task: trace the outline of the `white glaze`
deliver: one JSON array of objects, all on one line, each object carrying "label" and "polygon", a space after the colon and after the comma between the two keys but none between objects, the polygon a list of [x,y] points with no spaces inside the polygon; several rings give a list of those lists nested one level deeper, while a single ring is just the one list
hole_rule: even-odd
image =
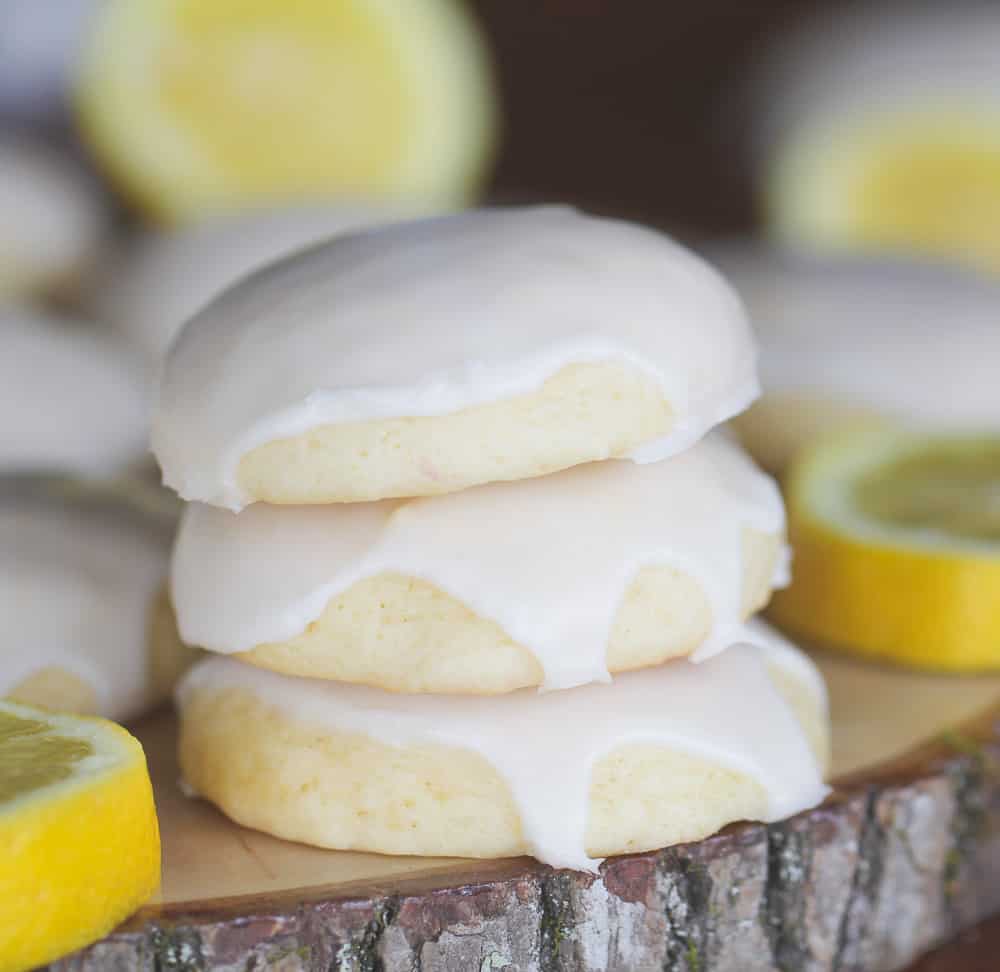
[{"label": "white glaze", "polygon": [[783,530],[783,506],[775,484],[752,465],[737,446],[712,435],[678,456],[648,466],[621,461],[587,464],[548,477],[484,486],[454,494],[402,502],[277,508],[258,503],[238,514],[199,504],[188,505],[178,533],[171,572],[172,595],[183,640],[224,654],[294,637],[320,616],[330,598],[365,577],[392,570],[427,580],[501,626],[514,639],[534,653],[545,671],[545,688],[554,689],[609,679],[604,656],[614,616],[628,585],[642,567],[655,564],[675,565],[699,582],[713,612],[713,630],[695,657],[703,659],[746,635],[739,615],[742,592],[742,533],[747,526],[772,534]]},{"label": "white glaze", "polygon": [[532,391],[564,366],[585,361],[628,361],[658,378],[678,420],[671,434],[636,451],[638,461],[653,461],[684,449],[715,425],[746,407],[758,392],[752,335],[737,297],[708,265],[663,235],[633,224],[589,217],[564,207],[482,210],[347,235],[259,271],[223,294],[185,325],[166,361],[153,428],[153,445],[168,484],[186,498],[239,510],[247,502],[234,477],[241,456],[266,442],[300,434],[319,425],[389,417],[438,415]]},{"label": "white glaze", "polygon": [[[339,731],[360,732],[396,747],[435,743],[473,749],[490,762],[507,783],[518,809],[530,853],[551,866],[594,871],[599,863],[584,850],[591,770],[600,757],[623,744],[656,742],[748,775],[766,790],[769,800],[766,821],[782,819],[816,804],[826,795],[820,768],[798,721],[768,675],[765,663],[787,664],[787,651],[738,645],[698,667],[682,661],[619,676],[609,685],[594,685],[542,696],[526,691],[486,698],[398,695],[362,687],[284,676],[220,657],[204,661],[190,671],[177,691],[181,709],[190,692],[238,687],[250,691],[299,722]],[[796,671],[813,666],[802,656],[795,660]]]},{"label": "white glaze", "polygon": [[760,348],[760,373],[765,394],[801,394],[853,406],[866,406],[898,418],[942,426],[995,426],[1000,418],[1000,316],[1000,287],[994,281],[969,272],[921,261],[811,256],[734,241],[707,253],[741,294],[754,321]]},{"label": "white glaze", "polygon": [[382,203],[331,203],[326,201],[216,216],[168,233],[149,234],[137,240],[130,240],[109,266],[93,296],[94,315],[128,337],[158,364],[183,323],[215,296],[252,271],[300,249],[353,229],[415,215],[414,208]]},{"label": "white glaze", "polygon": [[110,473],[144,453],[148,419],[148,405],[140,368],[122,348],[88,330],[83,323],[58,320],[27,309],[7,308],[0,313],[0,469],[57,469],[91,474]]},{"label": "white glaze", "polygon": [[0,697],[33,673],[55,666],[75,674],[95,691],[99,714],[114,719],[126,719],[138,715],[152,702],[148,666],[148,620],[151,601],[167,570],[167,545],[151,534],[81,512],[49,510],[6,504],[0,507]]}]

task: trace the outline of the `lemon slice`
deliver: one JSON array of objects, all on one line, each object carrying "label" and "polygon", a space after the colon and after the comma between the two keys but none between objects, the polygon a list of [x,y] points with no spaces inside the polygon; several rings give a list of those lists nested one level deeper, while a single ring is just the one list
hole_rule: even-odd
[{"label": "lemon slice", "polygon": [[139,204],[165,221],[182,221],[204,212],[286,200],[342,196],[417,199],[448,205],[463,202],[476,185],[491,151],[495,112],[487,59],[479,34],[457,0],[111,0],[99,6],[77,78],[77,106],[82,129],[96,154]]},{"label": "lemon slice", "polygon": [[141,745],[123,729],[107,720],[59,715],[0,700],[0,972],[12,972],[32,968],[89,943],[109,931],[156,891],[160,870],[159,838],[151,787]]},{"label": "lemon slice", "polygon": [[775,596],[772,616],[781,624],[803,636],[879,658],[932,669],[969,670],[1000,667],[1000,438],[966,437],[918,437],[897,431],[882,430],[824,443],[804,453],[792,468],[786,485],[790,538],[794,553],[792,585]]}]

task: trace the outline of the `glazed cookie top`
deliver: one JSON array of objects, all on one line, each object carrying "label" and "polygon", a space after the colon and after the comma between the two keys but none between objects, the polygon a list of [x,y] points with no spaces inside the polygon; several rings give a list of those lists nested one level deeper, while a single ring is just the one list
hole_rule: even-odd
[{"label": "glazed cookie top", "polygon": [[718,423],[745,408],[758,393],[753,338],[738,297],[708,264],[656,231],[626,222],[594,218],[563,207],[485,210],[410,222],[345,236],[262,269],[221,295],[186,325],[166,362],[153,426],[153,445],[167,482],[185,498],[239,510],[248,500],[235,479],[239,460],[254,448],[326,425],[376,419],[441,415],[530,392],[563,368],[580,362],[628,362],[657,378],[676,419],[669,435],[641,446],[634,459],[657,460],[685,448]]},{"label": "glazed cookie top", "polygon": [[694,657],[705,658],[746,635],[741,615],[743,534],[747,528],[780,535],[785,521],[778,489],[736,446],[718,434],[663,462],[643,465],[620,461],[585,464],[547,477],[478,487],[458,493],[400,502],[277,508],[257,503],[238,515],[199,503],[187,506],[176,542],[171,575],[172,596],[183,640],[225,654],[294,637],[320,616],[330,599],[359,580],[388,571],[424,579],[496,623],[537,657],[545,674],[544,688],[563,688],[609,678],[605,657],[613,619],[630,582],[642,566],[673,565],[699,583],[711,608],[713,629]]},{"label": "glazed cookie top", "polygon": [[203,662],[191,670],[177,689],[181,707],[192,692],[237,689],[253,692],[264,704],[279,708],[300,723],[341,731],[362,733],[395,746],[433,743],[471,748],[488,760],[505,780],[520,813],[523,829],[532,854],[552,866],[595,870],[600,861],[587,856],[585,842],[591,769],[602,756],[630,742],[657,743],[749,776],[768,793],[767,820],[782,819],[817,803],[826,795],[821,766],[791,708],[768,674],[771,665],[783,671],[812,698],[818,718],[826,720],[825,688],[817,671],[802,654],[758,625],[757,646],[738,645],[699,667],[682,660],[616,677],[613,685],[595,685],[540,697],[530,689],[487,699],[390,694],[373,689],[281,675],[220,657]]}]

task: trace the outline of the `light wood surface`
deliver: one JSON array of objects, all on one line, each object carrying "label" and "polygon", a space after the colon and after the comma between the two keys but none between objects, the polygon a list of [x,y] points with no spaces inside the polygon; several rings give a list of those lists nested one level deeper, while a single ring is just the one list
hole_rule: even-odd
[{"label": "light wood surface", "polygon": [[[314,887],[363,889],[434,871],[444,881],[448,868],[468,873],[469,862],[441,859],[391,857],[371,854],[326,851],[276,839],[236,825],[204,801],[184,797],[177,785],[178,771],[174,753],[175,722],[170,712],[161,712],[135,727],[146,748],[152,772],[162,830],[164,871],[160,903],[202,907],[215,899]],[[830,689],[833,730],[834,778],[859,775],[951,730],[957,730],[1000,700],[1000,676],[960,677],[901,672],[825,653],[816,655]]]}]

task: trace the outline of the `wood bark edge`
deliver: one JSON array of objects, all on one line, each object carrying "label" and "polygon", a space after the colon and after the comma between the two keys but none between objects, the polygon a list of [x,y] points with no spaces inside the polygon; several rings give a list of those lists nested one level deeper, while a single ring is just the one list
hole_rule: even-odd
[{"label": "wood bark edge", "polygon": [[350,972],[466,972],[659,969],[679,972],[890,972],[1000,909],[1000,712],[998,708],[962,733],[949,733],[864,779],[843,781],[822,806],[775,825],[737,824],[704,841],[607,861],[598,876],[549,869],[527,860],[470,863],[466,872],[411,877],[384,890],[371,885],[332,896],[318,889],[222,900],[195,909],[179,906],[145,910],[106,939],[52,966],[59,972],[224,972],[242,970]]}]

